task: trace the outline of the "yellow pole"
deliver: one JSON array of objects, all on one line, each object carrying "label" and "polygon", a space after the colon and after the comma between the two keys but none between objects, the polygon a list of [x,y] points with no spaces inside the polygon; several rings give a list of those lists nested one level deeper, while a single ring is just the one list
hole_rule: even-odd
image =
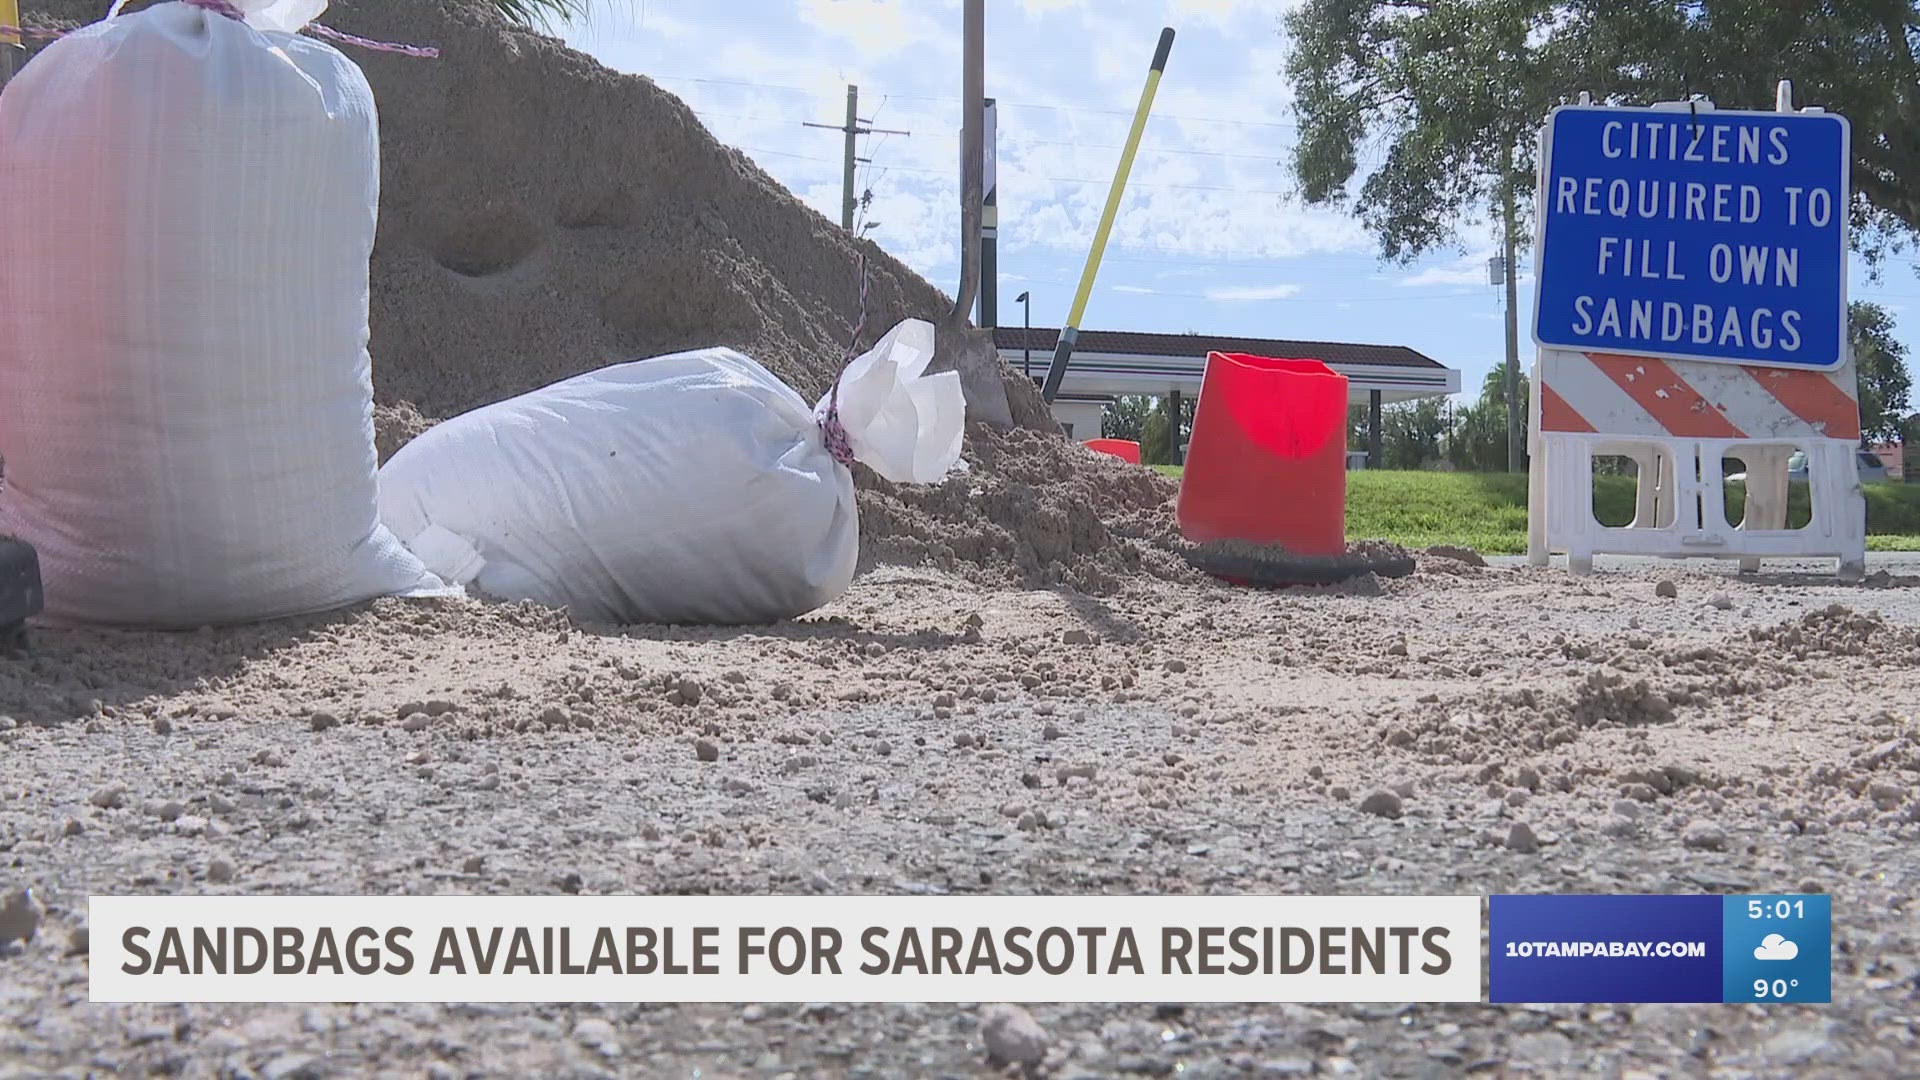
[{"label": "yellow pole", "polygon": [[[0,87],[4,85],[14,75],[15,62],[14,49],[22,44],[22,38],[16,32],[0,32]],[[21,24],[19,13],[18,0],[0,0],[0,26],[19,28]]]},{"label": "yellow pole", "polygon": [[1125,188],[1130,171],[1175,34],[1171,27],[1162,30],[1146,82],[1067,321],[1061,332],[1054,357],[1042,390],[1043,399],[1050,403],[1058,392],[1094,282]]},{"label": "yellow pole", "polygon": [[1096,234],[1069,317],[1069,323],[1077,327],[1084,315],[1099,264],[1109,237],[1150,111],[1174,32],[1169,28],[1163,30],[1161,42],[1136,111]]}]

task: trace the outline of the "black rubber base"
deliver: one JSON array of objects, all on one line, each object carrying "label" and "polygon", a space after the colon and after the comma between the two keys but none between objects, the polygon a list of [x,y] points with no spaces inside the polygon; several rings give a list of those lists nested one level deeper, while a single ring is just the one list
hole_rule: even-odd
[{"label": "black rubber base", "polygon": [[1301,556],[1278,548],[1239,544],[1208,544],[1191,547],[1182,552],[1190,565],[1203,572],[1235,584],[1269,588],[1334,585],[1368,573],[1387,578],[1407,577],[1415,571],[1414,557],[1402,551],[1385,552],[1360,548],[1338,556]]},{"label": "black rubber base", "polygon": [[25,653],[27,646],[26,620],[43,611],[43,594],[37,554],[31,546],[22,541],[0,536],[0,658]]}]

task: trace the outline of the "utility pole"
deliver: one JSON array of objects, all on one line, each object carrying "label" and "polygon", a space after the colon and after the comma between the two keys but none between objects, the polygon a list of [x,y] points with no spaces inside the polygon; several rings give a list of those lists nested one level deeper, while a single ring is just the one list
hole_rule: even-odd
[{"label": "utility pole", "polygon": [[843,170],[842,227],[850,233],[854,227],[855,208],[859,200],[855,190],[855,163],[870,160],[857,157],[856,137],[876,133],[909,136],[910,131],[872,128],[869,121],[863,121],[858,116],[858,88],[850,83],[847,88],[846,117],[843,126],[804,122],[802,126],[842,131],[845,136]]},{"label": "utility pole", "polygon": [[855,214],[855,177],[856,139],[858,131],[857,102],[858,95],[857,86],[848,84],[846,118],[844,127],[845,141],[843,172],[843,192],[842,221],[843,229],[852,231]]},{"label": "utility pole", "polygon": [[1506,353],[1505,382],[1506,393],[1509,473],[1522,471],[1523,445],[1518,370],[1516,231],[1516,203],[1512,180],[1512,151],[1510,145],[1502,150],[1503,243],[1506,309],[1505,313]]}]

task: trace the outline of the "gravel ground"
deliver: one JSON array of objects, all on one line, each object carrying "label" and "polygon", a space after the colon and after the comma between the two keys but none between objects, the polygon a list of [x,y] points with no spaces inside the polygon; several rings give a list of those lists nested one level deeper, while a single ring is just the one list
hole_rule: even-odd
[{"label": "gravel ground", "polygon": [[[1882,577],[1852,588],[1813,575],[1740,578],[1678,567],[1632,567],[1588,578],[1427,558],[1413,578],[1286,594],[1156,583],[1098,601],[1069,592],[995,592],[918,570],[878,569],[830,609],[791,625],[740,630],[595,630],[530,607],[395,601],[281,625],[177,635],[42,631],[33,660],[0,664],[0,785],[1,889],[31,888],[47,909],[30,941],[0,945],[0,1075],[889,1077],[993,1075],[986,1032],[1033,1036],[1022,1017],[967,1006],[717,1005],[677,1006],[90,1006],[82,942],[88,893],[1377,893],[1826,891],[1835,897],[1833,1006],[1034,1006],[1048,1076],[1920,1076],[1920,930],[1910,906],[1920,878],[1919,578]],[[0,908],[0,938],[33,920]]]}]

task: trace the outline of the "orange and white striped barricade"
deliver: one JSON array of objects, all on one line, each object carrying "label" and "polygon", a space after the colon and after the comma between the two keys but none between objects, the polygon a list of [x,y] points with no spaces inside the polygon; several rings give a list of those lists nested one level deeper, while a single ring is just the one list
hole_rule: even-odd
[{"label": "orange and white striped barricade", "polygon": [[[1829,373],[1542,349],[1533,373],[1530,556],[1535,565],[1545,565],[1551,552],[1565,552],[1574,573],[1590,572],[1594,553],[1740,558],[1744,569],[1757,569],[1761,557],[1834,557],[1843,577],[1858,577],[1864,570],[1865,508],[1854,460],[1861,432],[1853,365]],[[1600,524],[1593,510],[1595,457],[1625,455],[1639,467],[1634,521],[1618,528]],[[1812,518],[1803,528],[1787,529],[1788,466],[1795,450],[1806,456]],[[1745,513],[1737,527],[1725,519],[1723,462],[1734,457],[1747,465]]]}]

